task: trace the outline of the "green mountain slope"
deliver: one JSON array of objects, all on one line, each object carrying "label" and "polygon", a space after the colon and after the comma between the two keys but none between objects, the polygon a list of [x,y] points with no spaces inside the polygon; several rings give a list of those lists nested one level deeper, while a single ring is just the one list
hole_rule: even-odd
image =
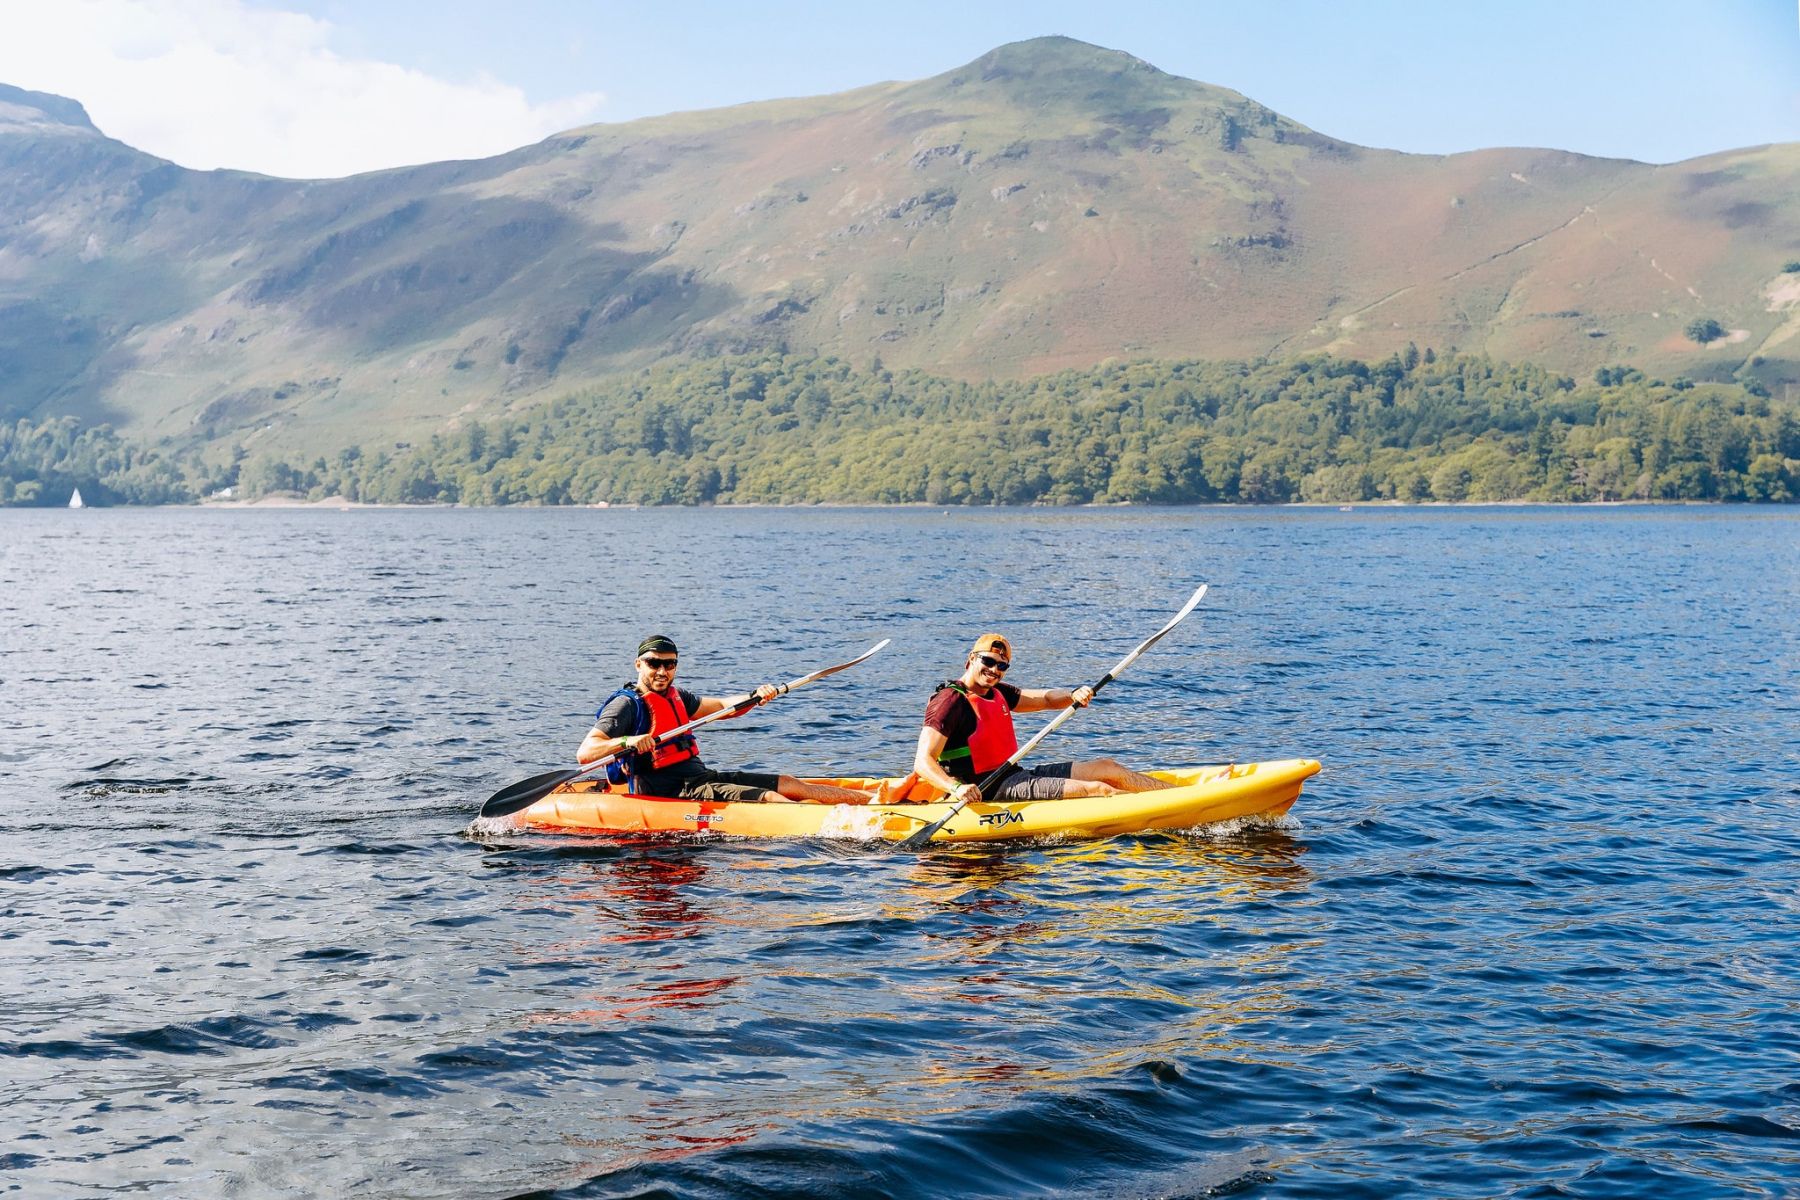
[{"label": "green mountain slope", "polygon": [[[1663,167],[1541,150],[1489,150],[1437,158],[1361,148],[1310,131],[1238,94],[1166,74],[1124,54],[1054,37],[1002,47],[961,69],[923,81],[577,130],[500,157],[313,182],[180,169],[103,137],[74,102],[0,87],[0,416],[71,414],[179,445],[219,438],[296,455],[388,435],[403,439],[517,409],[666,357],[785,347],[969,378],[1019,377],[1113,359],[1287,356],[1318,351],[1376,360],[1410,343],[1489,354],[1577,373],[1614,361],[1698,379],[1754,374],[1778,390],[1800,376],[1800,275],[1782,271],[1800,252],[1800,145],[1761,147]],[[1715,318],[1728,333],[1702,347],[1682,333],[1696,317]]]}]

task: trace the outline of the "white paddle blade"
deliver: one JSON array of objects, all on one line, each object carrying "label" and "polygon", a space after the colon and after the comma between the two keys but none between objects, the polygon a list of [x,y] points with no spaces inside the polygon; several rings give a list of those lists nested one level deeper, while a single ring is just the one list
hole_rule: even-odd
[{"label": "white paddle blade", "polygon": [[1201,584],[1180,611],[1162,627],[1124,657],[1108,672],[1108,676],[1116,676],[1132,663],[1154,644],[1173,629],[1183,620],[1192,613],[1208,589],[1208,584]]},{"label": "white paddle blade", "polygon": [[891,639],[883,639],[859,656],[845,662],[819,670],[783,685],[778,690],[778,694],[783,694],[806,684],[847,669],[863,662],[890,644]]}]

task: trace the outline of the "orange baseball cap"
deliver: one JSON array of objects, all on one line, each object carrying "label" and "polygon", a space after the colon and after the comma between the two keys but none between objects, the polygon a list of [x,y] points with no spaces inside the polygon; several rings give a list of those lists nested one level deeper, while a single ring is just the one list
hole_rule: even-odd
[{"label": "orange baseball cap", "polygon": [[996,633],[985,633],[976,639],[971,651],[972,654],[991,653],[1000,653],[1010,662],[1012,653],[1009,641],[1003,635]]}]

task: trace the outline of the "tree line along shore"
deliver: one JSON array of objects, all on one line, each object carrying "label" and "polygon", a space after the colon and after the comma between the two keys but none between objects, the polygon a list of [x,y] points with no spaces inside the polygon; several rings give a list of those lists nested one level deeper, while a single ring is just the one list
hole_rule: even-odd
[{"label": "tree line along shore", "polygon": [[301,462],[214,444],[182,450],[127,441],[107,426],[82,427],[72,417],[0,425],[0,506],[63,505],[76,486],[89,504],[191,504],[227,491],[239,501],[280,494],[383,504],[967,504],[1737,501],[1779,503],[1800,500],[1800,403],[1755,383],[1652,379],[1627,366],[1601,368],[1584,381],[1537,366],[1411,349],[1378,363],[1322,356],[1282,361],[1154,361],[1112,364],[1023,380],[972,383],[824,357],[763,353],[666,364],[506,417],[467,423],[409,446],[351,446]]}]

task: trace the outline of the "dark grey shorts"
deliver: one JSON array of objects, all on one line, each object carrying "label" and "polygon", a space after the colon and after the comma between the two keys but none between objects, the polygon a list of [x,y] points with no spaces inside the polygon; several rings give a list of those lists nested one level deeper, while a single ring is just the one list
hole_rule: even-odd
[{"label": "dark grey shorts", "polygon": [[984,794],[989,801],[1015,801],[1060,799],[1065,795],[1067,781],[1072,777],[1074,762],[1066,761],[1046,764],[1032,768],[1019,768],[999,782],[990,794]]},{"label": "dark grey shorts", "polygon": [[741,771],[696,770],[691,772],[669,771],[650,773],[638,778],[635,790],[641,794],[703,801],[722,802],[761,801],[764,793],[778,791],[779,775]]}]

